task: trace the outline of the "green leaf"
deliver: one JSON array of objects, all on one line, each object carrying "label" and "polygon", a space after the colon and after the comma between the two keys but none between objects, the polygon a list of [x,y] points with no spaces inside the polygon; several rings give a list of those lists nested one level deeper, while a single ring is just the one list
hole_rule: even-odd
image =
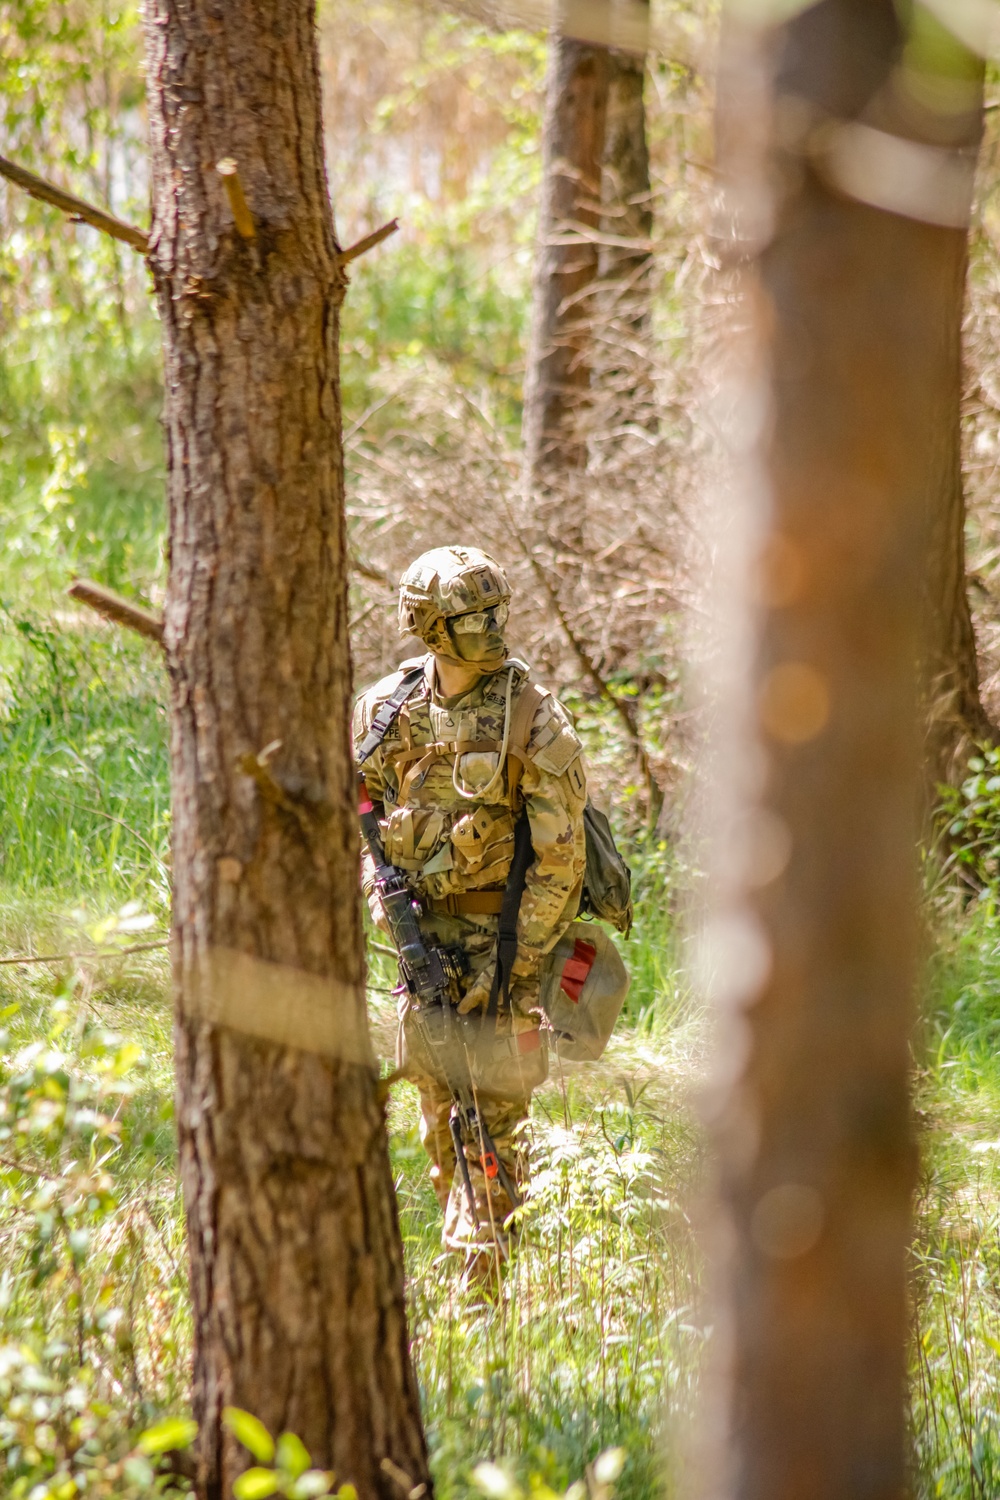
[{"label": "green leaf", "polygon": [[260,1467],[253,1467],[243,1472],[233,1483],[233,1493],[237,1500],[264,1500],[279,1488],[277,1473],[273,1470]]},{"label": "green leaf", "polygon": [[613,1484],[620,1476],[625,1462],[625,1450],[620,1447],[613,1447],[605,1450],[595,1459],[593,1467],[594,1474],[599,1483],[607,1485]]},{"label": "green leaf", "polygon": [[286,1493],[290,1500],[314,1500],[314,1497],[322,1497],[330,1494],[334,1476],[332,1471],[309,1469],[298,1478],[287,1489]]},{"label": "green leaf", "polygon": [[155,1478],[153,1470],[146,1458],[134,1456],[127,1459],[123,1466],[124,1477],[131,1483],[143,1489],[148,1489],[153,1485]]},{"label": "green leaf", "polygon": [[139,1451],[145,1455],[150,1456],[177,1449],[187,1448],[197,1435],[198,1427],[197,1423],[190,1419],[177,1416],[165,1419],[142,1433],[137,1444]]},{"label": "green leaf", "polygon": [[223,1423],[260,1463],[271,1463],[275,1454],[275,1444],[268,1430],[260,1420],[251,1414],[239,1408],[228,1406],[223,1409]]},{"label": "green leaf", "polygon": [[277,1467],[289,1474],[294,1481],[309,1468],[311,1461],[310,1455],[299,1437],[293,1433],[285,1432],[278,1439],[276,1454]]},{"label": "green leaf", "polygon": [[515,1500],[519,1492],[510,1477],[494,1462],[485,1461],[478,1464],[474,1469],[472,1475],[473,1483],[491,1500]]}]

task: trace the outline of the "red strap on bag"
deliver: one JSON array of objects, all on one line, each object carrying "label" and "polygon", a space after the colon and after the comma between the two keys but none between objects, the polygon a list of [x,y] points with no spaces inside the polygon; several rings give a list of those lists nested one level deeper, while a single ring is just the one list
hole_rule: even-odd
[{"label": "red strap on bag", "polygon": [[574,1003],[579,1003],[584,985],[596,958],[596,946],[582,939],[576,939],[573,952],[564,965],[560,981],[560,989]]},{"label": "red strap on bag", "polygon": [[529,1053],[541,1047],[541,1038],[538,1030],[530,1030],[517,1034],[515,1039],[518,1052],[522,1054]]}]

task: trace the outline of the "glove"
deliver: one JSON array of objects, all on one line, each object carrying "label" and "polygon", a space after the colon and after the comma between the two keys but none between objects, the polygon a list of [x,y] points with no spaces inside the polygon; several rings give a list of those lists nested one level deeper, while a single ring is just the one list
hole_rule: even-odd
[{"label": "glove", "polygon": [[366,893],[369,910],[374,926],[384,933],[390,934],[390,928],[379,895],[374,887]]},{"label": "glove", "polygon": [[[540,989],[537,974],[529,978],[513,978],[509,988],[510,1007],[512,1014],[527,1017],[540,1010]],[[482,970],[457,1008],[459,1014],[465,1015],[477,1009],[485,1010],[489,1000],[495,969],[495,958]]]},{"label": "glove", "polygon": [[477,1009],[485,1011],[491,990],[495,968],[495,957],[486,966],[476,977],[471,987],[458,1005],[457,1010],[460,1015],[465,1015]]}]

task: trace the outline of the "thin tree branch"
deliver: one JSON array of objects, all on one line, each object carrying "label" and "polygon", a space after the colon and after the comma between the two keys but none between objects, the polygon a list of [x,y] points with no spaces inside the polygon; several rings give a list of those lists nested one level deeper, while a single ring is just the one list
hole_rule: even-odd
[{"label": "thin tree branch", "polygon": [[164,627],[162,618],[134,604],[101,585],[86,579],[76,579],[70,586],[67,592],[72,597],[113,622],[131,629],[162,646]]},{"label": "thin tree branch", "polygon": [[382,585],[394,593],[398,585],[389,575],[375,566],[360,559],[356,555],[352,555],[350,561],[351,570],[360,576]]},{"label": "thin tree branch", "polygon": [[103,951],[85,951],[43,955],[20,955],[0,957],[0,965],[29,965],[62,962],[73,959],[86,959],[96,961],[104,961],[122,956],[163,948],[169,946],[169,938],[164,938],[156,941]]},{"label": "thin tree branch", "polygon": [[57,1180],[56,1175],[42,1168],[18,1162],[0,1155],[0,1169],[9,1170],[14,1170],[24,1175],[53,1181]]},{"label": "thin tree branch", "polygon": [[614,709],[631,743],[647,793],[650,827],[655,826],[663,803],[663,793],[656,779],[637,723],[628,705],[614,693],[600,672],[585,645],[579,638],[569,621],[543,567],[533,553],[525,549],[529,561],[578,663],[604,700]]},{"label": "thin tree branch", "polygon": [[339,253],[338,264],[344,266],[369,251],[398,230],[399,226],[398,218],[395,218]]},{"label": "thin tree branch", "polygon": [[58,187],[0,155],[0,174],[35,198],[55,207],[75,220],[82,221],[129,245],[145,256],[149,254],[149,238],[146,232]]}]

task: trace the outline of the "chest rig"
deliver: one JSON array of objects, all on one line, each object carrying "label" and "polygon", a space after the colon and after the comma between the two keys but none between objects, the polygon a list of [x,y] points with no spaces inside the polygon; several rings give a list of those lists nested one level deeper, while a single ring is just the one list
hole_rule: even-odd
[{"label": "chest rig", "polygon": [[[523,804],[520,787],[533,720],[545,693],[527,680],[527,668],[516,661],[494,677],[483,692],[481,705],[448,709],[433,703],[423,666],[409,671],[392,697],[407,687],[394,715],[398,738],[383,750],[383,766],[395,776],[398,789],[393,800],[405,808],[435,774],[448,767],[453,790],[461,801],[506,805],[516,817]],[[413,722],[423,708],[430,726]]]}]

